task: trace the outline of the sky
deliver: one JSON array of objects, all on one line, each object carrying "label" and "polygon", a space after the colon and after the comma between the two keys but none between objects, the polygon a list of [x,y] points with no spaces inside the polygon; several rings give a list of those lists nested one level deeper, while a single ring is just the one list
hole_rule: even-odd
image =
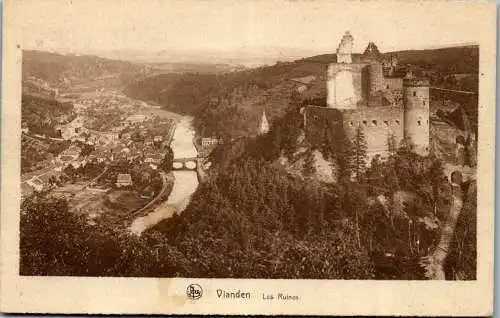
[{"label": "sky", "polygon": [[412,2],[393,1],[389,2],[371,1],[350,2],[297,0],[285,1],[243,0],[237,1],[215,0],[164,0],[122,0],[83,1],[47,0],[12,0],[7,3],[6,18],[17,17],[9,22],[17,29],[22,31],[21,45],[26,49],[61,50],[80,52],[115,50],[166,51],[185,52],[189,54],[208,52],[217,52],[236,55],[241,54],[260,56],[271,55],[295,55],[334,52],[344,31],[349,30],[354,37],[354,52],[362,52],[369,41],[374,41],[381,51],[440,47],[475,42],[475,23],[479,23],[466,4],[433,3],[424,1]]}]

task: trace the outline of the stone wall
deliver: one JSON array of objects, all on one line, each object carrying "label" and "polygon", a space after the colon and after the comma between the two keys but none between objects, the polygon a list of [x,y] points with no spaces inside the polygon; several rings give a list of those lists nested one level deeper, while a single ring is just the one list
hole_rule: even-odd
[{"label": "stone wall", "polygon": [[369,76],[367,76],[369,71],[366,64],[339,64],[333,63],[328,66],[327,91],[327,104],[329,108],[349,109],[356,108],[358,104],[365,103],[369,94]]},{"label": "stone wall", "polygon": [[368,66],[369,72],[369,79],[370,95],[372,95],[376,93],[376,92],[384,89],[384,81],[382,64],[378,63],[373,63]]},{"label": "stone wall", "polygon": [[404,106],[403,105],[403,79],[401,78],[390,78],[386,77],[385,79],[384,77],[384,90],[385,96],[389,101],[392,105],[400,107]]},{"label": "stone wall", "polygon": [[380,155],[384,160],[388,155],[388,138],[393,135],[398,148],[403,137],[404,127],[404,118],[403,109],[399,107],[385,107],[371,107],[361,108],[354,110],[346,110],[342,112],[343,116],[343,125],[346,135],[353,141],[358,126],[363,129],[368,149],[368,165],[376,154]]}]

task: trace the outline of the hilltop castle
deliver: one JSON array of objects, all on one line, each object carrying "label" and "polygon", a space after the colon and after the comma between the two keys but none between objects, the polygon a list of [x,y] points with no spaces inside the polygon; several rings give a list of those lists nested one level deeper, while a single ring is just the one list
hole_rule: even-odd
[{"label": "hilltop castle", "polygon": [[357,61],[353,62],[352,48],[354,39],[350,33],[346,31],[336,51],[337,61],[328,65],[326,81],[327,90],[326,107],[322,106],[309,105],[303,109],[305,133],[307,139],[316,144],[324,142],[325,131],[331,131],[334,136],[339,136],[339,131],[352,141],[358,128],[364,131],[367,147],[368,165],[374,156],[379,155],[383,159],[387,157],[389,152],[388,140],[392,140],[399,146],[402,140],[406,139],[412,142],[415,152],[421,155],[429,155],[429,81],[425,79],[418,79],[410,74],[404,76],[397,76],[394,71],[397,61],[393,56],[386,60],[371,41],[365,51]]}]

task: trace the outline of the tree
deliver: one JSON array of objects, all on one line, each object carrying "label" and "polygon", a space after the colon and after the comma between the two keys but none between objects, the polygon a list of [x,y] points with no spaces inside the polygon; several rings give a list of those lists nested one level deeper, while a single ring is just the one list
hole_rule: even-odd
[{"label": "tree", "polygon": [[414,152],[415,148],[415,145],[412,140],[410,136],[405,136],[401,141],[399,150],[403,153],[410,153]]},{"label": "tree", "polygon": [[390,155],[394,155],[396,153],[397,149],[397,143],[396,138],[393,132],[389,132],[387,138],[387,143],[388,151]]},{"label": "tree", "polygon": [[171,147],[168,147],[167,146],[165,155],[160,165],[161,168],[166,172],[170,172],[172,169],[173,162],[174,156],[173,149],[172,151]]},{"label": "tree", "polygon": [[353,163],[356,181],[358,182],[362,181],[363,175],[366,169],[367,151],[367,144],[364,132],[361,126],[358,126],[356,130],[354,139],[353,144]]},{"label": "tree", "polygon": [[340,177],[345,178],[350,178],[352,174],[353,170],[353,144],[348,137],[344,135],[342,139],[341,144],[340,150],[338,154],[334,154],[334,157],[336,157],[340,170]]},{"label": "tree", "polygon": [[304,159],[303,174],[306,176],[310,176],[316,173],[315,161],[314,154],[312,150],[308,150],[306,154],[305,161]]},{"label": "tree", "polygon": [[91,154],[95,149],[96,148],[92,145],[87,144],[83,144],[81,152],[82,157],[83,156],[87,156]]}]

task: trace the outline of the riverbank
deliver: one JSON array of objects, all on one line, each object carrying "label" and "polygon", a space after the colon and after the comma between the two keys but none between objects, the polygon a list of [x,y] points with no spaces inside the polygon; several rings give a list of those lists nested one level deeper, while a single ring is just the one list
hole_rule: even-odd
[{"label": "riverbank", "polygon": [[[197,190],[199,182],[197,172],[192,170],[177,170],[171,172],[173,176],[173,186],[167,200],[161,203],[146,215],[142,215],[136,218],[132,223],[128,229],[135,235],[141,235],[143,231],[155,225],[162,220],[172,217],[175,213],[180,214],[186,208],[190,201],[193,193]],[[197,157],[197,150],[193,144],[194,132],[192,126],[192,117],[188,116],[182,116],[176,123],[172,141],[170,145],[174,154],[174,158],[193,157]],[[154,109],[159,112],[163,112],[165,110],[159,109]]]}]

